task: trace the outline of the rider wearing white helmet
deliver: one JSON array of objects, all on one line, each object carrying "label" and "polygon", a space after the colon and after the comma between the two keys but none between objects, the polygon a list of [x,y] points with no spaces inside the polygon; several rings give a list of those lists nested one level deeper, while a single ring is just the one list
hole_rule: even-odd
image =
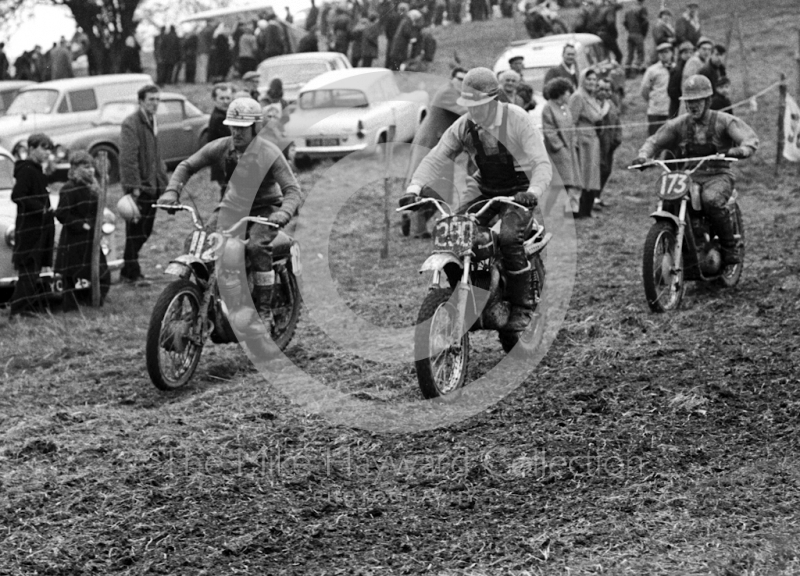
[{"label": "rider wearing white helmet", "polygon": [[[462,151],[466,152],[479,168],[473,177],[467,177],[467,195],[459,211],[463,211],[475,202],[498,196],[512,197],[519,204],[533,208],[550,183],[552,170],[542,137],[531,116],[520,107],[498,102],[499,85],[495,75],[488,68],[474,68],[465,75],[458,104],[467,108],[467,113],[455,121],[444,133],[435,148],[428,153],[413,174],[405,196],[400,200],[401,206],[415,202],[423,187],[442,176],[442,169],[448,167]],[[507,277],[511,313],[507,328],[514,331],[524,331],[531,321],[534,301],[531,269],[523,247],[524,231],[533,213],[506,205],[497,212],[501,217],[500,248]]]},{"label": "rider wearing white helmet", "polygon": [[[709,110],[713,90],[709,79],[701,75],[692,75],[684,82],[682,99],[685,103],[688,112],[667,122],[653,135],[648,138],[639,151],[635,164],[643,164],[664,150],[678,150],[683,158],[698,157],[721,153],[733,158],[748,158],[757,151],[759,144],[758,137],[751,127],[738,117],[722,112]],[[703,210],[711,221],[720,240],[724,262],[729,265],[737,264],[741,261],[734,235],[734,229],[727,205],[734,187],[734,178],[729,163],[709,161],[693,174],[693,180],[702,185],[701,198]]]},{"label": "rider wearing white helmet", "polygon": [[[218,208],[209,223],[210,227],[228,228],[247,215],[267,217],[269,221],[280,226],[286,225],[304,202],[305,197],[290,167],[279,148],[259,133],[262,127],[262,108],[256,101],[248,97],[234,99],[228,108],[224,124],[231,128],[231,136],[218,139],[207,144],[193,155],[179,164],[172,176],[160,204],[179,204],[180,190],[192,175],[205,167],[215,165],[223,168],[228,185]],[[261,325],[257,317],[234,311],[229,316],[245,320],[235,327],[245,334],[263,334],[264,330],[270,331],[271,302],[274,279],[272,267],[272,243],[277,233],[276,228],[260,225],[248,226],[249,241],[246,246],[246,253],[250,261],[255,281],[253,300],[265,326]]]}]

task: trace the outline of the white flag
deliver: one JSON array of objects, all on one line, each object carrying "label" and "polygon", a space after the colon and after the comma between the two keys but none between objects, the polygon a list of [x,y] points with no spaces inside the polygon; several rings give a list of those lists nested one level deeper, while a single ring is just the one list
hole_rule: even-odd
[{"label": "white flag", "polygon": [[794,162],[800,162],[800,108],[797,103],[791,95],[787,94],[784,121],[784,130],[785,138],[783,156],[786,160]]}]

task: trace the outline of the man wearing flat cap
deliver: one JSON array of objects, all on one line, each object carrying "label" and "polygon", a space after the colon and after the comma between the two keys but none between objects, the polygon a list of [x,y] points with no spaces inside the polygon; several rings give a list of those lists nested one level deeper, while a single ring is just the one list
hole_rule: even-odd
[{"label": "man wearing flat cap", "polygon": [[242,77],[244,84],[244,90],[247,91],[254,100],[258,101],[260,100],[258,88],[259,83],[260,79],[260,74],[256,71],[250,71],[245,73]]},{"label": "man wearing flat cap", "polygon": [[[452,164],[460,153],[465,152],[477,166],[477,172],[467,178],[467,189],[457,210],[461,213],[476,202],[496,197],[507,197],[530,209],[534,208],[549,185],[552,175],[552,169],[541,134],[530,115],[517,106],[498,102],[499,84],[493,72],[486,68],[474,68],[465,75],[458,104],[467,108],[467,113],[455,121],[444,133],[435,148],[428,153],[414,173],[406,193],[400,200],[401,207],[416,203],[423,188],[434,184],[448,166]],[[517,332],[524,331],[529,325],[532,317],[534,301],[531,268],[527,260],[523,244],[525,229],[532,216],[532,211],[505,204],[488,217],[500,216],[501,222],[499,241],[503,264],[507,277],[507,289],[511,306],[510,316],[505,330]]]},{"label": "man wearing flat cap", "polygon": [[686,41],[679,45],[677,57],[671,72],[669,81],[668,92],[670,99],[670,107],[669,118],[676,117],[680,109],[680,99],[682,95],[682,87],[683,71],[687,61],[694,55],[694,47],[691,42]]},{"label": "man wearing flat cap", "polygon": [[[651,34],[656,47],[666,42],[676,46],[676,39],[675,30],[673,24],[673,16],[671,10],[664,8],[659,12],[658,19],[652,29]],[[657,61],[657,55],[652,59]]]},{"label": "man wearing flat cap", "polygon": [[683,72],[682,82],[685,82],[689,77],[699,73],[709,60],[712,53],[714,44],[712,40],[706,37],[701,37],[697,44],[697,48],[694,55],[686,62]]},{"label": "man wearing flat cap", "polygon": [[658,62],[648,67],[643,78],[640,92],[647,104],[648,135],[653,135],[658,129],[669,117],[670,101],[668,90],[673,54],[673,47],[668,41],[657,46]]},{"label": "man wearing flat cap", "polygon": [[676,43],[679,44],[688,41],[697,46],[702,35],[699,17],[699,5],[697,1],[691,0],[686,4],[687,9],[678,19],[675,26]]}]

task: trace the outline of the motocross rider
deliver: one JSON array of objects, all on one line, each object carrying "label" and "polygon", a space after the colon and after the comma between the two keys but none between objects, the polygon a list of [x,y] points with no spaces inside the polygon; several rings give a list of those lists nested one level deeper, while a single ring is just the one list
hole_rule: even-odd
[{"label": "motocross rider", "polygon": [[552,168],[543,143],[543,139],[531,116],[521,108],[497,101],[499,86],[495,75],[488,68],[473,68],[464,77],[458,105],[466,107],[468,112],[455,121],[444,133],[436,146],[425,157],[415,171],[404,195],[400,200],[400,206],[406,206],[419,200],[419,195],[425,185],[437,179],[445,168],[464,150],[479,168],[475,174],[467,177],[467,192],[457,211],[463,212],[476,202],[499,196],[510,197],[516,202],[531,209],[527,211],[504,204],[494,212],[501,217],[499,244],[506,275],[508,297],[511,304],[511,311],[506,330],[523,332],[531,322],[534,302],[531,268],[523,247],[525,229],[533,215],[532,210],[549,184],[552,176]]},{"label": "motocross rider", "polygon": [[[647,139],[639,151],[635,164],[643,164],[664,150],[678,150],[682,158],[698,157],[721,153],[730,158],[748,158],[758,150],[759,140],[754,130],[738,117],[722,112],[709,110],[713,91],[710,79],[701,75],[692,75],[684,82],[681,99],[685,102],[688,112],[667,122],[653,135]],[[693,180],[702,185],[701,198],[703,210],[711,222],[720,240],[723,260],[726,265],[734,265],[742,262],[734,235],[734,227],[727,204],[733,192],[734,178],[729,163],[722,161],[708,161],[692,176]]]},{"label": "motocross rider", "polygon": [[[259,133],[262,127],[262,108],[253,98],[241,97],[231,102],[223,123],[231,128],[231,136],[220,138],[209,143],[177,166],[159,203],[178,205],[180,191],[191,175],[208,166],[217,165],[223,168],[228,185],[221,201],[209,223],[210,228],[228,229],[246,215],[265,217],[271,222],[281,227],[286,225],[304,202],[305,197],[290,167],[279,148]],[[248,228],[249,240],[246,245],[246,254],[250,261],[254,279],[253,299],[257,314],[234,299],[225,300],[235,308],[228,313],[231,324],[245,335],[261,335],[270,331],[272,318],[270,303],[275,279],[272,267],[272,243],[277,234],[277,228],[249,223]],[[243,256],[233,250],[223,250],[222,264],[227,264],[226,268],[239,268],[236,278],[220,279],[220,291],[226,296],[226,283],[240,286],[244,267],[232,263]],[[232,294],[236,291],[231,289],[227,293]]]}]

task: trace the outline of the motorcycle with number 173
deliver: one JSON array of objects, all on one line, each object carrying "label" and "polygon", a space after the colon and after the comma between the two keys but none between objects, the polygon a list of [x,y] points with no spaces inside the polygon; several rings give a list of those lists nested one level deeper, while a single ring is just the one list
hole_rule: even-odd
[{"label": "motorcycle with number 173", "polygon": [[[164,272],[177,277],[160,294],[151,314],[145,349],[147,369],[154,386],[163,390],[176,389],[188,383],[196,370],[204,345],[208,339],[215,343],[233,343],[240,340],[232,327],[239,325],[228,306],[239,304],[248,292],[252,294],[254,281],[245,254],[246,241],[237,237],[247,223],[277,227],[266,218],[249,216],[242,218],[228,230],[210,232],[206,230],[193,208],[186,205],[156,204],[155,208],[190,212],[195,229],[186,241],[186,253],[172,260]],[[298,278],[301,273],[298,244],[288,235],[280,230],[272,243],[275,278],[271,307],[273,320],[271,334],[258,336],[241,336],[241,342],[257,356],[266,350],[264,338],[271,337],[280,350],[285,349],[295,333],[300,313],[301,299]],[[254,308],[238,307],[236,313],[255,314]],[[241,280],[242,266],[246,274],[246,286]]]},{"label": "motorcycle with number 173", "polygon": [[[532,216],[525,231],[524,250],[531,269],[534,318],[525,333],[506,330],[510,309],[507,287],[499,245],[499,221],[491,228],[479,224],[479,219],[498,203],[507,204],[529,211],[508,197],[497,197],[476,203],[464,214],[456,214],[447,203],[436,198],[425,197],[398,210],[418,209],[429,204],[435,205],[441,215],[432,232],[433,252],[421,267],[420,272],[433,272],[429,290],[420,307],[415,332],[415,365],[418,382],[424,397],[428,399],[451,394],[465,384],[470,351],[469,332],[479,330],[497,330],[503,350],[508,353],[522,340],[525,345],[535,330],[539,316],[537,309],[545,282],[545,269],[541,253],[552,237]],[[479,211],[471,212],[482,205]]]},{"label": "motorcycle with number 173", "polygon": [[[629,166],[629,169],[641,170],[657,166],[663,171],[656,183],[655,191],[659,199],[657,210],[650,216],[656,220],[646,235],[643,259],[643,283],[647,302],[652,311],[659,312],[674,310],[680,306],[685,293],[686,281],[717,282],[726,287],[732,287],[739,283],[743,269],[745,237],[741,211],[737,202],[737,194],[734,189],[727,205],[741,262],[735,265],[724,265],[720,243],[709,220],[702,210],[701,194],[702,186],[691,177],[705,162],[737,162],[736,158],[725,157],[722,153],[709,156],[669,160],[653,160],[643,164]],[[697,164],[691,169],[670,169],[669,164]]]}]

